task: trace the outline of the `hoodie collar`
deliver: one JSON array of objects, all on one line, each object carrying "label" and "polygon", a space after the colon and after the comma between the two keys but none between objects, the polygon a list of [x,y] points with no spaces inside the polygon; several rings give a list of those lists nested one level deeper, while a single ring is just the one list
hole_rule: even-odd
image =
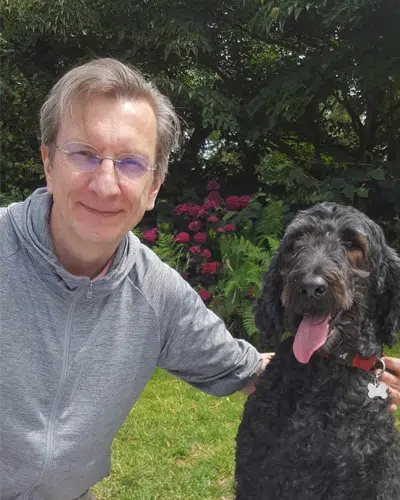
[{"label": "hoodie collar", "polygon": [[130,232],[123,238],[114,256],[113,261],[107,274],[99,280],[90,281],[87,276],[76,276],[70,273],[58,260],[54,252],[49,223],[50,213],[53,202],[52,195],[48,193],[46,188],[39,188],[23,202],[11,204],[9,210],[13,226],[23,246],[39,266],[46,279],[56,286],[59,292],[61,287],[68,291],[74,291],[91,283],[93,294],[100,293],[109,293],[121,283],[130,272],[135,262],[137,253],[141,244],[139,240]]}]

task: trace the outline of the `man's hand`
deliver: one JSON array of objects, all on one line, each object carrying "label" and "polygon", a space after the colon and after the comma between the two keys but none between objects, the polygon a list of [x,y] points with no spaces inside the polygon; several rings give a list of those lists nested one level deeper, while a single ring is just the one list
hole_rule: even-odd
[{"label": "man's hand", "polygon": [[389,387],[389,392],[391,399],[391,404],[388,411],[392,412],[396,411],[400,406],[400,359],[395,358],[391,357],[384,357],[385,362],[387,371],[381,376],[379,380],[384,383]]},{"label": "man's hand", "polygon": [[[275,354],[276,353],[261,353],[261,357],[262,363],[260,368],[258,372],[257,373],[257,379],[262,374],[266,367],[272,359]],[[252,394],[255,390],[255,386],[256,380],[253,380],[243,389],[240,391],[248,395]]]}]

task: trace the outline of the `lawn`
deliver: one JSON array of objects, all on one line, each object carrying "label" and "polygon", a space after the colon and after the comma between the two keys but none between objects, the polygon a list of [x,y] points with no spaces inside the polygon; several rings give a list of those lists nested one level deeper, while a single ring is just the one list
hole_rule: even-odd
[{"label": "lawn", "polygon": [[160,370],[156,370],[152,378],[117,436],[112,449],[112,474],[93,489],[97,499],[140,500],[191,500],[232,499],[232,475],[234,459],[235,436],[245,397],[242,393],[223,398],[217,398],[206,395]]},{"label": "lawn", "polygon": [[[112,451],[112,474],[96,486],[94,492],[98,500],[215,500],[232,500],[235,437],[245,396],[239,393],[225,398],[216,398],[201,393],[161,370],[156,370],[151,380],[120,431],[114,443]],[[386,353],[400,357],[400,343],[396,348]],[[400,430],[400,412],[397,412],[398,424]]]}]

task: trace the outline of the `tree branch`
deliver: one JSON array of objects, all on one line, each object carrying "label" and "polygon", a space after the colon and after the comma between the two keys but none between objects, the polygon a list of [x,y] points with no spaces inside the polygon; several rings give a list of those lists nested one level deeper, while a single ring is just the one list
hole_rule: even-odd
[{"label": "tree branch", "polygon": [[350,117],[353,124],[354,129],[357,134],[358,135],[362,134],[363,130],[363,125],[358,115],[351,105],[347,97],[346,93],[346,89],[342,89],[342,97],[343,95],[341,102],[339,98],[339,100],[344,106]]}]

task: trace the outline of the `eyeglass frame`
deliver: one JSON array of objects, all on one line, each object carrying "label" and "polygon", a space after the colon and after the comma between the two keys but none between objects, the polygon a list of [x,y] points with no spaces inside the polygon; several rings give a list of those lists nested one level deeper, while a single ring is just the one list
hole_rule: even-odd
[{"label": "eyeglass frame", "polygon": [[[56,143],[56,150],[65,154],[70,157],[73,154],[69,151],[64,149],[68,144],[79,144],[91,147],[94,151],[99,153],[94,156],[95,159],[101,160],[94,168],[86,171],[82,170],[78,167],[73,164],[71,165],[67,160],[67,162],[71,167],[76,169],[81,172],[91,172],[98,168],[102,163],[105,159],[109,159],[113,162],[114,166],[118,173],[120,173],[115,165],[123,162],[117,158],[119,158],[122,156],[131,156],[143,158],[144,160],[149,161],[146,157],[136,153],[123,153],[117,156],[115,159],[111,157],[101,155],[99,150],[94,146],[90,144],[77,141],[71,141],[64,144],[63,148],[60,148]],[[155,167],[151,167],[145,166],[144,169],[148,171],[155,171],[158,169]],[[127,176],[122,173],[122,175],[130,180],[134,180],[133,178],[131,179]],[[141,176],[136,179],[137,180],[143,178],[144,172]]]}]

